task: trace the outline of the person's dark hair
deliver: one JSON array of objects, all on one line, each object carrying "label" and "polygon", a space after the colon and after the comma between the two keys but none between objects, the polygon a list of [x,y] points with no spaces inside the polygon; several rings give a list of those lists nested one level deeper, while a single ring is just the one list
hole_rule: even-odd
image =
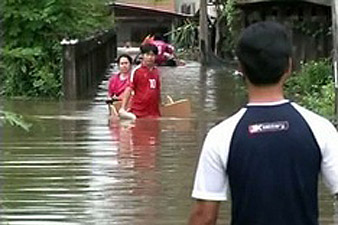
[{"label": "person's dark hair", "polygon": [[132,64],[133,60],[131,56],[127,54],[121,54],[117,59],[117,63],[120,64],[121,57],[122,59],[123,57],[129,59],[127,60],[131,63],[129,64]]},{"label": "person's dark hair", "polygon": [[159,40],[163,41],[164,40],[161,34],[160,33],[156,33],[154,36],[154,40]]},{"label": "person's dark hair", "polygon": [[141,45],[140,49],[142,54],[143,54],[147,53],[152,52],[156,55],[158,54],[158,50],[156,46],[152,44],[143,44],[145,45]]},{"label": "person's dark hair", "polygon": [[245,29],[240,38],[236,50],[236,54],[241,64],[245,78],[246,76],[253,85],[266,85],[278,83],[289,66],[289,60],[292,54],[292,44],[284,27],[276,22],[264,21],[266,22],[259,22],[251,25]]}]

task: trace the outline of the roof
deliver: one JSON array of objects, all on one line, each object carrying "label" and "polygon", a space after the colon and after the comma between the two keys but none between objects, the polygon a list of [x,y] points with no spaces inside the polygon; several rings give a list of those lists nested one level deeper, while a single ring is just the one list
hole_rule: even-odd
[{"label": "roof", "polygon": [[151,7],[151,8],[167,10],[175,12],[175,5],[176,0],[114,0],[114,2],[122,3],[126,4],[130,4],[134,5]]},{"label": "roof", "polygon": [[191,17],[190,15],[186,14],[177,13],[172,11],[145,6],[137,5],[133,4],[123,3],[113,2],[115,3],[110,3],[109,6],[113,7],[115,14],[116,17],[127,17],[132,15],[134,17],[138,15],[145,16],[145,15],[150,16],[176,17],[181,18]]},{"label": "roof", "polygon": [[331,6],[333,0],[238,0],[237,3],[239,5],[244,5],[256,3],[260,3],[275,2],[281,2],[285,3],[290,2],[290,3],[301,2],[306,2],[321,5],[327,6]]}]

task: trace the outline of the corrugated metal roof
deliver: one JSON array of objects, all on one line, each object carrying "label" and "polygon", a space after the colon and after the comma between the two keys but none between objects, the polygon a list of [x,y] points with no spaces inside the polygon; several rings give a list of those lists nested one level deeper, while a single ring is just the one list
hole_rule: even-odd
[{"label": "corrugated metal roof", "polygon": [[184,14],[173,12],[173,11],[156,8],[151,7],[147,6],[131,4],[127,3],[113,2],[115,3],[110,3],[109,5],[116,9],[125,10],[136,10],[140,12],[149,13],[167,16],[176,17],[191,17],[191,15]]},{"label": "corrugated metal roof", "polygon": [[237,4],[242,5],[257,3],[275,2],[283,2],[287,3],[289,2],[293,2],[293,3],[298,1],[299,2],[305,2],[312,3],[320,5],[329,6],[331,6],[333,0],[238,0],[237,3]]},{"label": "corrugated metal roof", "polygon": [[163,10],[175,12],[175,0],[136,0],[115,0],[115,2],[125,4],[130,4],[140,6],[150,7],[151,8]]}]

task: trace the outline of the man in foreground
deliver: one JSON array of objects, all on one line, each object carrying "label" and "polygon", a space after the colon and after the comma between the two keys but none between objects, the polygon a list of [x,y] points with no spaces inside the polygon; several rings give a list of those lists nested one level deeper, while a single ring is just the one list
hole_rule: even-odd
[{"label": "man in foreground", "polygon": [[238,43],[237,54],[240,64],[240,69],[244,76],[248,90],[249,103],[235,114],[211,129],[205,140],[198,164],[192,196],[196,201],[193,207],[189,221],[189,225],[216,224],[220,202],[228,200],[227,192],[230,192],[232,207],[232,225],[318,225],[318,176],[320,172],[331,192],[337,196],[338,190],[338,133],[332,124],[325,119],[284,98],[283,91],[283,84],[291,72],[291,43],[284,28],[279,24],[272,22],[259,22],[248,27],[243,33]]}]

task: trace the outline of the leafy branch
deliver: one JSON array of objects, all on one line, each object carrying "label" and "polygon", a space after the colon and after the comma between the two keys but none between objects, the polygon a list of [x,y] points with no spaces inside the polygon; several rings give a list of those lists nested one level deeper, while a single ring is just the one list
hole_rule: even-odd
[{"label": "leafy branch", "polygon": [[25,131],[29,131],[30,127],[32,126],[31,124],[24,121],[22,115],[18,115],[18,114],[12,112],[4,111],[0,110],[0,124],[1,122],[10,124],[12,126],[16,126],[21,128],[25,130]]}]

